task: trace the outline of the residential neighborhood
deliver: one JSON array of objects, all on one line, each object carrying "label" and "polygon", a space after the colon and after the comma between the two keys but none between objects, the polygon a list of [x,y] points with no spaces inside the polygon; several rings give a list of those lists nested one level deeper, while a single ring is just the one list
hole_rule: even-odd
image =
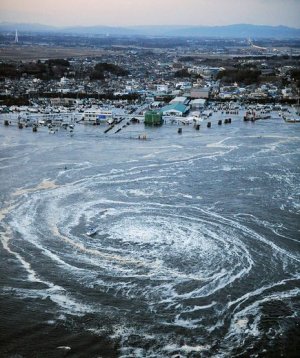
[{"label": "residential neighborhood", "polygon": [[[124,106],[128,104],[145,105],[145,111],[150,109],[160,111],[165,115],[187,116],[192,111],[202,112],[208,103],[218,101],[222,102],[231,101],[246,103],[296,104],[299,96],[300,78],[300,49],[293,49],[289,54],[286,48],[280,51],[268,53],[247,47],[247,44],[229,48],[200,48],[196,44],[186,47],[155,48],[109,47],[102,51],[99,57],[84,56],[59,58],[6,59],[0,58],[0,111],[24,110],[25,105],[29,112],[58,112],[61,108],[83,111],[91,106],[120,105]],[[23,44],[20,48],[26,49],[27,45]]]}]

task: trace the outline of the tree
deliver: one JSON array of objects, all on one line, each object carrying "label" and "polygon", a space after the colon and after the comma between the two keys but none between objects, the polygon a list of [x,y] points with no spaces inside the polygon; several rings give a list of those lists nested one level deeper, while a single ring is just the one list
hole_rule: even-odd
[{"label": "tree", "polygon": [[11,64],[4,63],[0,64],[0,77],[16,78],[19,77],[19,74],[15,65]]},{"label": "tree", "polygon": [[257,70],[239,69],[233,69],[229,70],[220,71],[216,78],[221,80],[225,83],[235,83],[233,82],[242,83],[248,85],[253,84],[259,82],[259,77],[261,73],[261,72]]},{"label": "tree", "polygon": [[179,70],[174,73],[174,77],[181,78],[185,78],[190,77],[190,74],[187,69],[182,69],[180,70]]},{"label": "tree", "polygon": [[295,82],[297,87],[300,88],[300,68],[296,69],[295,69],[291,71],[291,77]]}]

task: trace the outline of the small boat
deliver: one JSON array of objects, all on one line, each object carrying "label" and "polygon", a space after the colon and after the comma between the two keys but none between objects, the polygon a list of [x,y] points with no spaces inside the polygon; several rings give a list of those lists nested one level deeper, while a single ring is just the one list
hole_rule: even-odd
[{"label": "small boat", "polygon": [[300,123],[300,118],[292,117],[288,118],[284,116],[283,119],[286,121],[284,122],[291,123]]},{"label": "small boat", "polygon": [[96,234],[97,232],[97,228],[95,227],[90,227],[86,233],[87,236],[92,236]]}]

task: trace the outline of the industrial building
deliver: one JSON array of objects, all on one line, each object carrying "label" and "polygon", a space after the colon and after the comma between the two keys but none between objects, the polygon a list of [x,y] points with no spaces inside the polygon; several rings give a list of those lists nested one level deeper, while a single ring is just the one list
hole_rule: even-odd
[{"label": "industrial building", "polygon": [[154,126],[161,125],[163,124],[162,113],[163,112],[153,111],[147,111],[145,114],[145,118],[144,123],[145,125],[149,125]]},{"label": "industrial building", "polygon": [[187,106],[181,103],[172,103],[168,105],[161,108],[160,110],[164,116],[184,116],[189,110],[189,106]]},{"label": "industrial building", "polygon": [[189,101],[190,100],[186,97],[182,96],[177,96],[179,97],[176,97],[172,100],[171,100],[169,104],[182,104],[186,106],[188,105]]},{"label": "industrial building", "polygon": [[198,98],[203,98],[208,99],[210,95],[211,88],[209,87],[197,87],[199,88],[195,88],[191,89],[190,97],[195,99]]},{"label": "industrial building", "polygon": [[194,99],[192,100],[191,100],[189,104],[191,109],[194,110],[201,110],[205,108],[206,103],[206,99]]}]

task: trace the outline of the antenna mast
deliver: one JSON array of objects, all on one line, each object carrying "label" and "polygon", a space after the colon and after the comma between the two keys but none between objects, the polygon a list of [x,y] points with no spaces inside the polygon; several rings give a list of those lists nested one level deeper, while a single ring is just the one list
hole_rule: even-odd
[{"label": "antenna mast", "polygon": [[15,38],[14,43],[18,43],[18,31],[16,30],[15,34]]}]

